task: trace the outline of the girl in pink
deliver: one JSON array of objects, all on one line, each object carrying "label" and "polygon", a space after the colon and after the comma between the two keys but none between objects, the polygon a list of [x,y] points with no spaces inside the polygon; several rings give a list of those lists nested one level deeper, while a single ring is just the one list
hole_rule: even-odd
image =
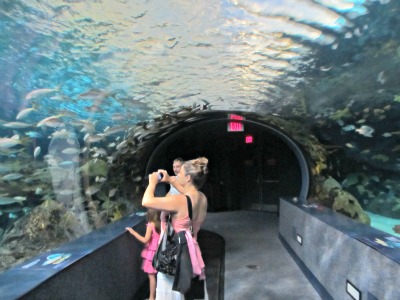
[{"label": "girl in pink", "polygon": [[144,237],[137,233],[136,231],[129,227],[125,229],[141,242],[145,244],[145,246],[141,254],[143,259],[142,268],[144,272],[148,274],[149,279],[150,291],[149,300],[155,300],[156,290],[156,277],[157,271],[153,268],[152,263],[153,257],[157,249],[160,235],[160,212],[156,210],[152,209],[148,209],[146,216],[148,222],[146,225],[146,233]]}]

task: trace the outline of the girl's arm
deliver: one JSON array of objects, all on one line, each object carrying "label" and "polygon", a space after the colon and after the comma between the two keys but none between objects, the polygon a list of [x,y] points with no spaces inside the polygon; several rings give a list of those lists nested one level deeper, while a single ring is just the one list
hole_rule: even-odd
[{"label": "girl's arm", "polygon": [[152,230],[151,226],[147,226],[145,235],[144,237],[142,236],[130,227],[127,227],[126,230],[130,232],[136,238],[141,242],[144,244],[148,243],[152,235]]}]

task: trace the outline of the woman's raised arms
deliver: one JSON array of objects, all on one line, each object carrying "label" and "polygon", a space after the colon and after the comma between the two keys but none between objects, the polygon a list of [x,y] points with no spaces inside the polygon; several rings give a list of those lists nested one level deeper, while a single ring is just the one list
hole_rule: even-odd
[{"label": "woman's raised arms", "polygon": [[142,201],[142,205],[148,208],[152,208],[158,210],[174,212],[179,212],[186,200],[186,198],[183,194],[177,195],[172,195],[164,197],[158,197],[154,196],[155,189],[158,182],[158,172],[154,172],[149,175],[149,184],[144,194]]}]

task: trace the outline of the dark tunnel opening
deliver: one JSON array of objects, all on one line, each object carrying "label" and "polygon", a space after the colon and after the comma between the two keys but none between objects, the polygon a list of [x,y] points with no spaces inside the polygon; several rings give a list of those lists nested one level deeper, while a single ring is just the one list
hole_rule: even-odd
[{"label": "dark tunnel opening", "polygon": [[[172,162],[174,158],[180,157],[186,160],[205,155],[209,160],[210,173],[207,182],[202,190],[207,195],[209,202],[209,211],[250,210],[278,212],[279,197],[298,197],[302,202],[306,202],[309,186],[309,171],[303,153],[294,141],[287,135],[281,131],[260,122],[248,119],[243,121],[244,131],[231,132],[227,130],[229,120],[225,118],[207,118],[207,119],[179,129],[164,139],[154,150],[148,162],[146,174],[162,167],[172,174]],[[159,185],[158,190],[159,194],[166,193],[169,189],[168,185]]]}]

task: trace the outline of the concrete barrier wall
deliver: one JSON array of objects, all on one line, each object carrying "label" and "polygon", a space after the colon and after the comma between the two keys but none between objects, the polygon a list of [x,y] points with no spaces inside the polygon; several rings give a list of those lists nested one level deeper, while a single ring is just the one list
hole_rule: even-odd
[{"label": "concrete barrier wall", "polygon": [[143,245],[125,231],[125,227],[134,226],[141,234],[145,232],[145,222],[143,216],[130,216],[91,233],[51,251],[42,254],[0,274],[0,296],[1,300],[12,299],[95,299],[134,299],[136,294],[147,279],[147,275],[141,270],[142,259],[140,255]]},{"label": "concrete barrier wall", "polygon": [[[310,281],[321,293],[324,299],[400,299],[400,244],[396,244],[396,237],[360,223],[324,207],[306,206],[299,203],[295,203],[289,199],[280,199],[280,211],[279,232],[281,240]],[[374,242],[376,238],[389,241],[393,240],[395,244],[384,246]]]}]

